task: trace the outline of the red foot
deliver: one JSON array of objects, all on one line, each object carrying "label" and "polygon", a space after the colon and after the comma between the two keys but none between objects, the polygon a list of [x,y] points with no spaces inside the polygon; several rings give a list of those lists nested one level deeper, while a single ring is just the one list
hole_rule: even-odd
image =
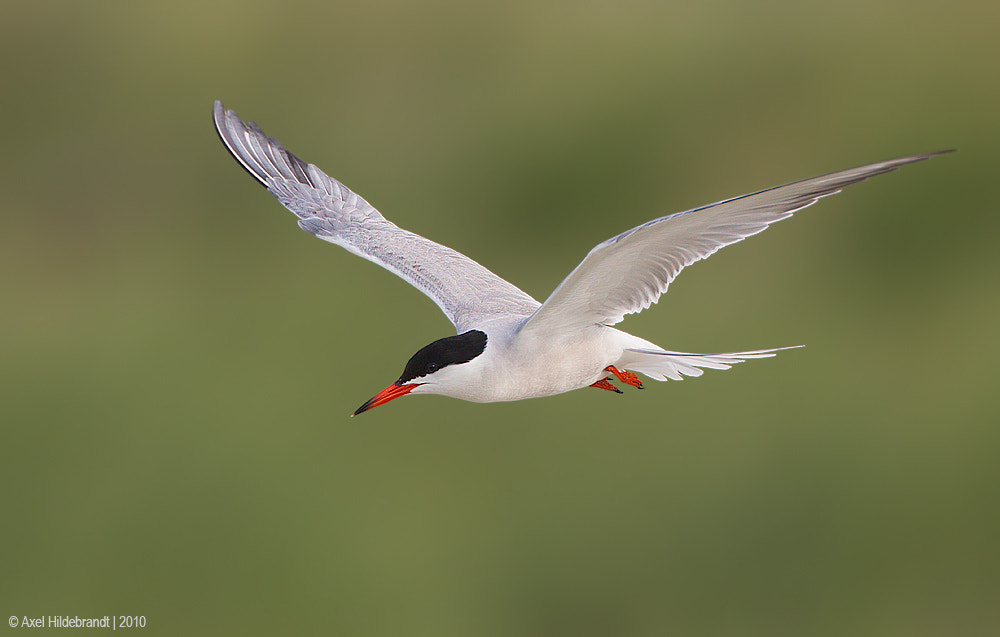
[{"label": "red foot", "polygon": [[612,384],[609,379],[605,378],[598,381],[589,386],[610,391],[613,391],[620,394],[623,392]]},{"label": "red foot", "polygon": [[618,379],[620,381],[626,384],[637,388],[638,389],[643,389],[642,383],[635,373],[627,371],[622,372],[613,366],[609,366],[604,369],[614,374]]}]

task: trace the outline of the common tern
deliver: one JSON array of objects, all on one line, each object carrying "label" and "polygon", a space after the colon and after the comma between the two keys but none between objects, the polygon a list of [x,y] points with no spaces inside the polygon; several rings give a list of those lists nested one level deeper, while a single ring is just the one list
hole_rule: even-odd
[{"label": "common tern", "polygon": [[461,253],[400,228],[383,217],[373,206],[335,179],[287,151],[281,143],[216,100],[213,113],[217,133],[234,158],[294,215],[303,230],[371,261],[396,274],[429,297],[453,323],[458,334],[436,340],[412,355],[399,378],[355,410],[353,416],[407,394],[438,394],[475,402],[509,401],[548,396],[589,386],[621,393],[612,380],[641,389],[643,385],[635,372],[660,381],[702,375],[702,368],[725,369],[744,360],[770,357],[783,348],[714,354],[693,354],[666,350],[646,340],[612,327],[627,314],[640,312],[656,302],[683,268],[756,233],[850,184],[950,151],[941,151],[898,158],[827,174],[654,219],[598,244],[542,303]]}]

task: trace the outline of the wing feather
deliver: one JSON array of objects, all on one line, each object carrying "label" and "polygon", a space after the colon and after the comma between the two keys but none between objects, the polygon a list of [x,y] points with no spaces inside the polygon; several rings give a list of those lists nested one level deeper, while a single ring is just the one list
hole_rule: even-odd
[{"label": "wing feather", "polygon": [[722,248],[765,230],[771,224],[781,220],[827,196],[838,193],[844,187],[948,151],[941,151],[889,160],[823,175],[655,219],[607,240],[596,246],[560,284],[521,329],[545,332],[569,330],[595,324],[612,325],[621,321],[626,314],[639,312],[656,302],[683,268],[709,256]]},{"label": "wing feather", "polygon": [[461,332],[503,314],[529,316],[541,305],[527,294],[474,261],[456,251],[398,227],[387,220],[365,200],[312,164],[307,164],[286,149],[275,139],[266,135],[254,122],[243,122],[234,111],[225,109],[220,101],[216,101],[213,112],[216,129],[224,144],[241,165],[298,218],[302,229],[322,239],[340,246],[391,271],[430,297]]}]

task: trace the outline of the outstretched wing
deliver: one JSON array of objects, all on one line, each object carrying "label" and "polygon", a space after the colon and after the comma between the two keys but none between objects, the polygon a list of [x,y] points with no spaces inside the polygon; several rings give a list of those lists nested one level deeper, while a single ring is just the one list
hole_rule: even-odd
[{"label": "outstretched wing", "polygon": [[941,151],[880,162],[824,175],[659,218],[627,231],[596,246],[560,284],[521,329],[558,332],[595,324],[612,325],[621,321],[626,314],[639,312],[656,302],[683,268],[714,253],[723,247],[740,241],[814,203],[820,198],[837,193],[844,187],[948,151]]},{"label": "outstretched wing", "polygon": [[528,316],[539,307],[539,303],[527,294],[474,261],[456,251],[398,227],[387,220],[365,200],[313,165],[304,162],[284,148],[280,142],[268,136],[253,122],[243,122],[234,111],[225,109],[219,100],[214,105],[215,126],[225,146],[246,170],[266,187],[281,203],[298,217],[301,228],[322,239],[338,245],[391,271],[431,298],[454,324],[459,334],[497,315],[510,314]]}]

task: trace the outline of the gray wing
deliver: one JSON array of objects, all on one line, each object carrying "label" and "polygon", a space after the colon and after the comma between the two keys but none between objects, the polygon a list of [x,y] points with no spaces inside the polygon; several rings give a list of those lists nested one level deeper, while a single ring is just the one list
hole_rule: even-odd
[{"label": "gray wing", "polygon": [[454,324],[460,333],[498,315],[509,314],[529,316],[541,305],[527,294],[474,261],[452,249],[400,228],[388,221],[366,201],[312,164],[307,164],[285,149],[280,142],[268,136],[253,122],[243,122],[234,111],[225,109],[219,100],[214,105],[215,126],[225,146],[246,170],[266,187],[281,203],[298,217],[301,228],[322,239],[338,245],[391,271],[431,298]]},{"label": "gray wing", "polygon": [[521,330],[561,331],[596,324],[612,325],[621,321],[626,314],[639,312],[656,302],[683,268],[714,253],[720,249],[764,230],[772,223],[786,218],[826,196],[836,194],[844,187],[948,151],[941,151],[881,162],[820,176],[659,218],[627,231],[596,246],[560,284]]}]

